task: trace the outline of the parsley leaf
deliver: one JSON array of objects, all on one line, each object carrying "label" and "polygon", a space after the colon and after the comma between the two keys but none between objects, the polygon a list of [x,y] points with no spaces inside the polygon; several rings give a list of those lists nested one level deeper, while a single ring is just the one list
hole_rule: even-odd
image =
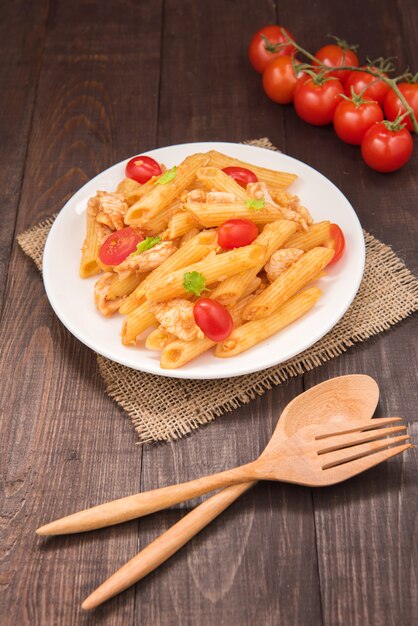
[{"label": "parsley leaf", "polygon": [[177,172],[177,168],[175,165],[174,167],[169,170],[168,170],[163,174],[156,180],[156,184],[166,184],[170,182],[176,178]]},{"label": "parsley leaf", "polygon": [[263,199],[250,199],[245,202],[246,205],[249,209],[257,211],[264,209],[265,205],[265,200]]},{"label": "parsley leaf", "polygon": [[161,239],[160,235],[155,237],[146,237],[144,240],[137,244],[137,249],[129,256],[133,256],[149,250],[158,244],[161,243]]},{"label": "parsley leaf", "polygon": [[205,286],[206,284],[206,280],[204,276],[200,273],[196,271],[190,272],[184,272],[183,286],[185,290],[190,292],[197,296],[200,296],[202,292],[208,290]]}]

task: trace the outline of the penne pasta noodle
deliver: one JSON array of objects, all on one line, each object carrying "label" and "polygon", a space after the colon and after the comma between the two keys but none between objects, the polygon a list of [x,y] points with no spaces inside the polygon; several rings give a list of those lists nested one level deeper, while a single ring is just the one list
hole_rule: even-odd
[{"label": "penne pasta noodle", "polygon": [[196,236],[199,232],[199,227],[198,229],[197,227],[192,229],[183,235],[180,239],[179,247],[181,247],[185,245],[188,241]]},{"label": "penne pasta noodle", "polygon": [[230,277],[221,282],[214,291],[211,296],[225,305],[233,305],[239,298],[243,296],[248,288],[275,251],[284,245],[291,235],[295,233],[297,227],[294,222],[285,220],[280,220],[266,225],[262,232],[253,243],[256,243],[265,246],[265,256],[259,265],[253,268]]},{"label": "penne pasta noodle", "polygon": [[173,215],[170,219],[167,230],[164,234],[164,239],[174,239],[178,237],[181,237],[193,229],[195,229],[198,224],[197,220],[189,212],[182,211]]},{"label": "penne pasta noodle", "polygon": [[157,323],[155,316],[149,309],[149,305],[145,302],[141,304],[127,316],[122,327],[122,343],[125,345],[137,345],[137,337],[151,326]]},{"label": "penne pasta noodle", "polygon": [[173,335],[161,326],[157,328],[149,334],[145,341],[145,348],[153,350],[162,350],[169,344],[176,340],[178,338],[174,335]]},{"label": "penne pasta noodle", "polygon": [[264,182],[273,187],[284,188],[288,187],[297,177],[296,175],[291,173],[272,170],[247,163],[242,161],[215,151],[210,151],[211,165],[222,169],[226,167],[233,166],[242,167],[251,170],[257,177],[260,181]]},{"label": "penne pasta noodle", "polygon": [[205,227],[213,227],[221,225],[225,220],[236,218],[250,220],[259,225],[262,225],[279,220],[284,219],[283,212],[280,207],[266,204],[263,209],[258,210],[247,207],[244,203],[232,203],[228,204],[218,203],[194,202],[187,202],[183,205],[185,210],[190,212],[194,216],[197,221]]},{"label": "penne pasta noodle", "polygon": [[118,185],[115,192],[122,195],[126,203],[129,207],[133,205],[142,196],[141,191],[144,186],[134,180],[129,178],[124,178]]},{"label": "penne pasta noodle", "polygon": [[321,246],[325,244],[329,237],[329,233],[330,221],[324,221],[311,225],[306,232],[295,233],[286,243],[286,247],[299,249],[305,251],[305,252],[315,247]]},{"label": "penne pasta noodle", "polygon": [[257,244],[251,244],[251,245],[235,249],[218,255],[208,256],[202,261],[175,271],[171,273],[169,277],[163,276],[148,286],[146,297],[151,301],[166,301],[184,294],[188,292],[183,285],[184,279],[185,272],[197,272],[202,274],[208,286],[220,280],[224,279],[245,269],[257,266],[263,260],[265,253],[265,248]]},{"label": "penne pasta noodle", "polygon": [[231,193],[235,196],[236,200],[240,200],[244,202],[252,198],[233,178],[218,168],[214,167],[202,167],[197,170],[196,175],[197,179],[205,185],[210,190],[215,191],[219,191],[227,193]]},{"label": "penne pasta noodle", "polygon": [[143,275],[133,272],[126,276],[120,276],[115,273],[115,276],[109,288],[109,299],[114,299],[127,296],[143,281],[146,275],[142,274]]},{"label": "penne pasta noodle", "polygon": [[233,330],[230,336],[225,340],[216,345],[215,356],[223,358],[235,356],[259,343],[265,339],[273,335],[302,316],[312,308],[321,295],[321,291],[317,288],[312,288],[295,295],[286,302],[274,313],[270,316],[262,319],[248,322]]},{"label": "penne pasta noodle", "polygon": [[140,218],[145,226],[167,207],[172,202],[192,183],[196,176],[196,171],[209,162],[210,158],[208,154],[195,154],[188,157],[177,167],[174,179],[164,184],[157,183],[162,176],[166,176],[167,172],[153,182],[152,188],[137,202],[128,209],[125,218],[125,222],[129,225],[134,223]]},{"label": "penne pasta noodle", "polygon": [[265,318],[269,316],[280,307],[287,300],[310,282],[318,277],[319,274],[330,261],[335,253],[332,249],[321,247],[317,247],[303,254],[298,261],[297,261],[287,269],[272,283],[249,304],[244,311],[243,318],[247,320]]},{"label": "penne pasta noodle", "polygon": [[86,236],[82,248],[82,254],[79,273],[81,278],[86,278],[97,274],[101,272],[98,262],[99,240],[97,230],[97,224],[94,216],[90,215],[87,211],[86,216],[87,225],[86,232]]}]

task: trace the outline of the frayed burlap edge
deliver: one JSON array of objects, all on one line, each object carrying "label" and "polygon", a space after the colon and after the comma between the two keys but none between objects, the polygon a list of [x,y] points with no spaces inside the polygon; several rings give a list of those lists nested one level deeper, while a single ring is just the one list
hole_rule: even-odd
[{"label": "frayed burlap edge", "polygon": [[[275,367],[248,375],[235,378],[212,380],[186,380],[165,378],[133,370],[97,355],[99,370],[105,382],[107,393],[129,414],[141,443],[176,440],[219,416],[251,401],[276,385],[312,369],[341,354],[354,345],[388,329],[418,309],[418,282],[392,250],[364,230],[366,248],[366,265],[364,277],[359,291],[351,307],[337,325],[321,340],[305,352]],[[46,239],[55,217],[51,216],[18,236],[17,240],[24,252],[32,258],[39,270],[42,270],[42,254]],[[243,142],[277,151],[267,138]]]}]

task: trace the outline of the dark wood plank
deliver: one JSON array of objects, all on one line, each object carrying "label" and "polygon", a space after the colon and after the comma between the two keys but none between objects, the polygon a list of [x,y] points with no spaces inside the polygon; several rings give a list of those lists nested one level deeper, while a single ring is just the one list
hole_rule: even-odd
[{"label": "dark wood plank", "polygon": [[0,315],[2,310],[3,300],[20,192],[29,133],[35,98],[43,47],[49,4],[48,0],[38,0],[29,4],[23,0],[14,2],[2,3],[0,7],[0,57],[3,61],[0,70],[1,150],[0,155],[0,204],[2,212],[2,227],[0,231]]},{"label": "dark wood plank", "polygon": [[[56,319],[48,303],[38,274],[16,246],[11,257],[9,280],[1,332],[3,357],[1,366],[2,388],[8,390],[1,399],[4,434],[0,442],[3,474],[2,513],[4,551],[0,565],[2,624],[116,624],[132,622],[135,611],[133,591],[89,617],[81,615],[80,601],[116,567],[125,561],[137,550],[137,523],[85,536],[43,540],[35,538],[35,528],[48,519],[140,489],[141,447],[135,446],[136,436],[127,418],[104,393],[94,354],[71,337]],[[79,186],[112,163],[132,153],[155,146],[159,68],[161,2],[94,4],[81,0],[75,3],[57,2],[52,5],[28,154],[18,220],[18,231],[57,210]]]},{"label": "dark wood plank", "polygon": [[[314,492],[315,519],[324,624],[344,626],[414,624],[418,613],[417,572],[415,548],[411,544],[417,511],[416,470],[418,456],[415,448],[400,458],[340,486]],[[362,163],[359,150],[340,143],[331,128],[319,129],[303,124],[289,106],[285,119],[289,153],[312,165],[336,183],[352,202],[364,227],[394,248],[413,270],[417,270],[415,203],[418,187],[416,180],[418,155],[402,170],[390,176],[381,175],[370,170]],[[398,68],[417,65],[416,46],[410,44],[414,38],[413,26],[418,17],[416,3],[400,3],[399,16],[392,4],[361,0],[345,5],[321,5],[321,12],[311,14],[309,23],[300,18],[309,10],[309,2],[300,3],[298,15],[291,11],[287,3],[279,3],[279,17],[313,51],[322,44],[321,33],[331,32],[361,44],[361,50],[372,57],[398,55]],[[305,388],[337,375],[358,372],[366,373],[376,378],[382,391],[377,415],[402,415],[410,424],[409,430],[412,437],[416,436],[415,394],[411,392],[416,386],[416,368],[409,365],[417,362],[417,351],[411,337],[416,329],[416,320],[408,320],[392,330],[352,349],[345,355],[304,376]],[[378,10],[378,19],[360,24],[351,15],[370,15]]]}]

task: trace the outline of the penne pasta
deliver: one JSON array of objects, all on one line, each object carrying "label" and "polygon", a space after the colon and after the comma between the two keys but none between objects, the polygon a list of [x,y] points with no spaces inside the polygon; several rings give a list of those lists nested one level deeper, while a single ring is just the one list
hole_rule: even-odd
[{"label": "penne pasta", "polygon": [[202,167],[197,170],[196,175],[197,179],[205,185],[208,189],[233,194],[237,200],[244,202],[251,199],[251,197],[235,180],[220,169],[215,167]]},{"label": "penne pasta", "polygon": [[157,328],[149,334],[145,341],[145,348],[153,350],[162,350],[169,344],[176,340],[178,338],[174,335],[173,335],[161,326]]},{"label": "penne pasta", "polygon": [[124,345],[137,345],[137,339],[139,335],[153,325],[157,323],[155,316],[149,309],[147,302],[141,304],[127,316],[122,327],[122,341]]},{"label": "penne pasta", "polygon": [[134,180],[129,178],[124,178],[118,185],[116,189],[116,193],[122,194],[124,201],[129,207],[139,200],[142,194],[141,191],[144,186]]},{"label": "penne pasta", "polygon": [[167,230],[164,234],[163,239],[174,239],[178,237],[181,237],[190,231],[196,228],[198,224],[197,220],[191,214],[187,212],[182,211],[173,215],[170,219]]},{"label": "penne pasta", "polygon": [[97,260],[99,248],[98,227],[95,217],[86,212],[86,219],[87,223],[86,232],[86,236],[82,248],[82,254],[79,273],[81,278],[85,278],[96,275],[101,271]]},{"label": "penne pasta", "polygon": [[320,273],[333,257],[334,253],[332,249],[321,247],[317,247],[307,252],[297,261],[286,270],[248,305],[244,311],[243,317],[248,320],[264,318],[268,317],[283,304],[287,300],[310,282],[318,277]]},{"label": "penne pasta", "polygon": [[245,219],[250,220],[259,225],[262,225],[279,220],[284,219],[283,212],[280,207],[266,204],[264,208],[258,210],[250,208],[245,203],[232,203],[228,204],[218,203],[194,202],[187,202],[183,205],[185,210],[190,212],[201,225],[207,228],[218,226],[228,219]]},{"label": "penne pasta", "polygon": [[226,278],[243,270],[259,265],[265,254],[265,248],[257,244],[251,244],[251,245],[236,249],[217,255],[209,256],[202,261],[175,271],[171,273],[168,279],[164,276],[154,281],[148,287],[146,296],[149,301],[166,301],[187,293],[187,291],[184,286],[184,274],[187,272],[197,272],[202,274],[208,287],[213,283]]},{"label": "penne pasta", "polygon": [[126,276],[120,276],[115,273],[114,278],[109,288],[109,299],[114,299],[127,296],[143,281],[146,275],[134,272]]},{"label": "penne pasta", "polygon": [[299,249],[305,251],[305,252],[315,247],[321,246],[325,244],[329,237],[329,233],[330,221],[323,221],[310,226],[307,231],[294,234],[286,243],[286,247]]},{"label": "penne pasta", "polygon": [[251,170],[257,177],[260,181],[264,182],[273,187],[286,188],[298,177],[296,175],[291,173],[272,170],[247,163],[242,161],[215,151],[211,151],[210,154],[211,159],[210,163],[214,166],[223,169],[223,168],[232,166],[241,167]]},{"label": "penne pasta", "polygon": [[233,330],[227,339],[217,345],[215,352],[215,356],[223,358],[235,356],[259,343],[265,339],[273,335],[301,317],[312,308],[321,295],[321,291],[317,288],[312,288],[295,295],[286,302],[272,315],[261,320],[250,321]]}]

